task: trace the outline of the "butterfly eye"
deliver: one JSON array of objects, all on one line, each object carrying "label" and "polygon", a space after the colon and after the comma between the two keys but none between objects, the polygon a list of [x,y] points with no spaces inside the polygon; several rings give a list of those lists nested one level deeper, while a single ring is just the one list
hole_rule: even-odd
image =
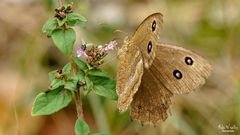
[{"label": "butterfly eye", "polygon": [[185,57],[185,63],[188,65],[193,65],[193,61],[194,62],[191,57]]},{"label": "butterfly eye", "polygon": [[156,27],[156,21],[154,20],[152,24],[152,31],[155,31]]},{"label": "butterfly eye", "polygon": [[149,41],[147,48],[148,53],[150,53],[152,49],[152,43],[153,42]]},{"label": "butterfly eye", "polygon": [[182,74],[179,70],[175,70],[174,69],[173,74],[176,79],[181,79],[182,78]]}]

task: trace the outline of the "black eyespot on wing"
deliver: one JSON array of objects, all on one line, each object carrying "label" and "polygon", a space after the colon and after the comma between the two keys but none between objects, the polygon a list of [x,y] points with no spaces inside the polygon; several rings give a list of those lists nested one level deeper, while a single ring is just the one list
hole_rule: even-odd
[{"label": "black eyespot on wing", "polygon": [[173,72],[173,76],[177,79],[181,79],[183,77],[181,72],[178,70],[174,70]]},{"label": "black eyespot on wing", "polygon": [[149,41],[147,48],[148,53],[150,53],[152,49],[152,43],[153,42]]},{"label": "black eyespot on wing", "polygon": [[194,62],[192,58],[190,57],[185,57],[185,63],[188,65],[193,65]]},{"label": "black eyespot on wing", "polygon": [[139,104],[138,109],[142,109],[142,106],[140,105]]},{"label": "black eyespot on wing", "polygon": [[155,31],[156,27],[156,21],[154,20],[152,24],[152,31]]}]

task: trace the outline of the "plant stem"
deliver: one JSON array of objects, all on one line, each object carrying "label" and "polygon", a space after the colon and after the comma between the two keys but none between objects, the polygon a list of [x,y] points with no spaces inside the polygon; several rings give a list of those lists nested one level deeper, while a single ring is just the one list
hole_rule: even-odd
[{"label": "plant stem", "polygon": [[83,88],[83,86],[80,86],[79,91],[78,89],[75,93],[74,91],[74,97],[76,108],[77,113],[77,117],[80,119],[84,119],[83,110],[82,105],[81,94],[80,94]]},{"label": "plant stem", "polygon": [[61,1],[63,0],[57,0],[58,6],[59,7],[61,7],[63,2]]},{"label": "plant stem", "polygon": [[64,25],[64,30],[67,30],[67,24],[65,22],[64,24],[63,27]]},{"label": "plant stem", "polygon": [[[80,119],[84,119],[82,104],[81,94],[81,90],[82,92],[84,88],[84,85],[80,84],[79,89],[77,89],[74,93],[74,99],[76,107],[77,115],[78,118]],[[76,75],[77,71],[78,70],[76,65],[73,60],[73,56],[70,56],[70,60],[71,64],[72,67],[71,72],[73,75]]]}]

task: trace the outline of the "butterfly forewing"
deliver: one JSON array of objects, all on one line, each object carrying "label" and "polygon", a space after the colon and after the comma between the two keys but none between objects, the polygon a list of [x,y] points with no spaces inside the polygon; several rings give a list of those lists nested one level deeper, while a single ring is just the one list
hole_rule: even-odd
[{"label": "butterfly forewing", "polygon": [[162,24],[162,14],[160,13],[154,13],[145,19],[139,26],[131,39],[123,44],[121,48],[121,49],[118,50],[118,58],[117,75],[117,79],[116,90],[119,97],[118,102],[118,107],[121,112],[125,111],[127,108],[131,103],[134,95],[137,91],[140,85],[143,72],[143,67],[148,68],[151,64],[155,56],[154,50],[160,33],[160,29]]},{"label": "butterfly forewing", "polygon": [[155,56],[155,47],[158,41],[160,35],[160,31],[162,26],[163,21],[163,17],[161,13],[154,13],[145,19],[139,26],[133,36],[130,40],[130,44],[136,46],[140,49],[143,56],[144,66],[145,68],[149,68]]}]

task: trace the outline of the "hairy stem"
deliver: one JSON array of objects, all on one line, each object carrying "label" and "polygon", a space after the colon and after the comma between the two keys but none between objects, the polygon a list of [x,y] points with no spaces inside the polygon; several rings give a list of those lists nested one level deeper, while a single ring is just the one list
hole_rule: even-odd
[{"label": "hairy stem", "polygon": [[83,110],[82,105],[81,94],[80,93],[82,92],[80,92],[83,88],[83,86],[80,86],[79,91],[78,89],[75,93],[74,91],[74,99],[76,107],[77,115],[78,118],[80,119],[84,119]]},{"label": "hairy stem", "polygon": [[[82,104],[81,93],[82,90],[83,92],[84,87],[85,86],[80,84],[79,89],[74,92],[74,99],[76,107],[77,115],[78,118],[80,119],[84,119]],[[71,55],[70,60],[72,67],[71,72],[74,76],[76,74],[78,69],[77,70],[77,65],[75,64],[73,60],[73,55],[72,57]]]}]

